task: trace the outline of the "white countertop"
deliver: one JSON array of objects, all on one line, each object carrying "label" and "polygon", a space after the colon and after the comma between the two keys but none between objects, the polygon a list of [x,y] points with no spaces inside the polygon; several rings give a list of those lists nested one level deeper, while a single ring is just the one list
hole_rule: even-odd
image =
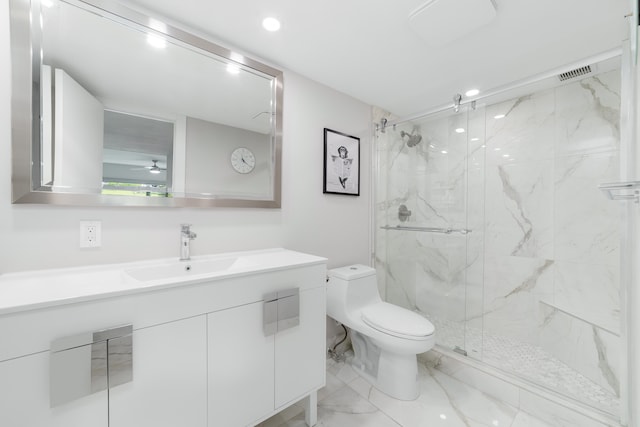
[{"label": "white countertop", "polygon": [[[189,261],[180,261],[176,258],[157,259],[137,262],[44,270],[29,272],[12,273],[0,275],[0,315],[46,307],[155,290],[240,276],[315,264],[326,264],[326,258],[280,248],[273,249],[195,256]],[[148,280],[139,280],[133,277],[168,268],[181,274],[170,277],[158,277],[158,274],[146,274]],[[201,265],[215,265],[216,263],[227,266],[216,271],[201,271],[197,267]],[[185,268],[193,264],[193,269],[186,273]]]}]

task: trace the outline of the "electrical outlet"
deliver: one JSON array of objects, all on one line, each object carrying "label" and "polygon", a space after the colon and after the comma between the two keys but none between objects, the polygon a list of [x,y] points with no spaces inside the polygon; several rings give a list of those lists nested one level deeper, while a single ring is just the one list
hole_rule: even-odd
[{"label": "electrical outlet", "polygon": [[92,248],[101,246],[101,221],[80,221],[80,248]]}]

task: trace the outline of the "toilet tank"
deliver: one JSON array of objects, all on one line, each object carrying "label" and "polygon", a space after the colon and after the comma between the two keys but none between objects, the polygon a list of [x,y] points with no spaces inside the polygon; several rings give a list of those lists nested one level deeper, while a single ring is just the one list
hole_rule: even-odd
[{"label": "toilet tank", "polygon": [[377,286],[376,273],[375,269],[364,265],[356,264],[328,270],[327,299],[327,314],[331,317],[344,323],[348,314],[352,313],[355,309],[381,301]]}]

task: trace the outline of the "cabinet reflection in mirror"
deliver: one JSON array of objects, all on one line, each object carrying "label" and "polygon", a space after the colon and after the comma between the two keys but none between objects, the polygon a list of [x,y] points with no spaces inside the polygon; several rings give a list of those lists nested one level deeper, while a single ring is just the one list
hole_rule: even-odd
[{"label": "cabinet reflection in mirror", "polygon": [[[13,202],[89,205],[279,207],[282,115],[282,72],[109,0],[60,0],[41,4],[38,0],[10,0],[13,85],[12,111],[13,147]],[[255,164],[248,173],[239,173],[231,166],[231,153],[242,146],[255,155]]]}]

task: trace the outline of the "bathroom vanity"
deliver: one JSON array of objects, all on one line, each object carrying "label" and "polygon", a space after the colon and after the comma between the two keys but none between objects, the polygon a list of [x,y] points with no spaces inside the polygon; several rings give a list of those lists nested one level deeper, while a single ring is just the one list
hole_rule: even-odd
[{"label": "bathroom vanity", "polygon": [[13,427],[42,426],[142,427],[147,426],[231,427],[252,426],[300,400],[305,403],[307,424],[314,425],[316,417],[316,391],[325,384],[325,325],[326,259],[283,249],[272,249],[201,257],[181,262],[176,259],[159,260],[113,265],[0,275],[0,425]]}]

